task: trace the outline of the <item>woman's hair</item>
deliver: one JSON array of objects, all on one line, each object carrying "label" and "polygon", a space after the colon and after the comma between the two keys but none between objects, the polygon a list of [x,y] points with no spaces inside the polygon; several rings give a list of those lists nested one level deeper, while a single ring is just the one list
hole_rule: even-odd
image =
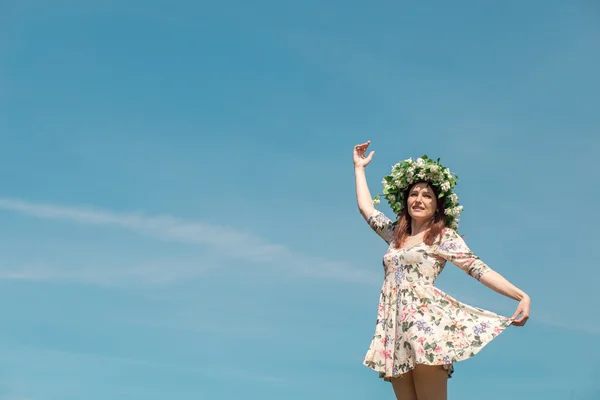
[{"label": "woman's hair", "polygon": [[400,248],[406,239],[411,233],[412,226],[411,221],[412,219],[408,211],[408,196],[413,187],[419,183],[426,183],[433,192],[435,197],[437,200],[437,207],[432,221],[430,222],[429,229],[424,239],[424,243],[428,245],[432,245],[437,237],[441,235],[445,227],[444,201],[443,197],[439,198],[436,187],[425,182],[415,182],[407,188],[404,194],[404,206],[400,214],[394,231],[393,244],[395,248]]}]

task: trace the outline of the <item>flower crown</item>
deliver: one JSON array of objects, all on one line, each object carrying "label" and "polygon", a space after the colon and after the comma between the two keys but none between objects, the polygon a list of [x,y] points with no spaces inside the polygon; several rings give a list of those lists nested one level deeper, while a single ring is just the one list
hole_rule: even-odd
[{"label": "flower crown", "polygon": [[[404,193],[411,184],[423,181],[428,183],[437,188],[439,194],[438,198],[444,197],[444,210],[446,226],[455,230],[458,228],[459,216],[463,208],[458,202],[458,196],[453,192],[458,176],[450,172],[448,168],[443,167],[439,158],[436,160],[429,159],[426,154],[414,161],[410,158],[394,165],[390,175],[385,176],[382,182],[383,186],[383,193],[395,215],[399,215],[404,207]],[[379,195],[373,199],[375,205],[380,204]]]}]

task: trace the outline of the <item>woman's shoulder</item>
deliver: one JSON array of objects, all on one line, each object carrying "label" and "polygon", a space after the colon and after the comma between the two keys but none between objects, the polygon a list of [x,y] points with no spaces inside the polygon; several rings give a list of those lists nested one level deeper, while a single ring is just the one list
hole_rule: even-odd
[{"label": "woman's shoulder", "polygon": [[432,247],[436,249],[442,244],[446,242],[451,242],[456,240],[456,239],[461,237],[458,232],[454,229],[449,227],[444,227],[436,236],[433,242]]},{"label": "woman's shoulder", "polygon": [[441,232],[440,236],[443,238],[451,239],[459,237],[461,237],[461,236],[456,229],[449,227],[444,227]]},{"label": "woman's shoulder", "polygon": [[394,223],[387,215],[379,210],[375,209],[373,209],[373,211],[368,215],[367,220],[370,223],[376,223],[390,225]]}]

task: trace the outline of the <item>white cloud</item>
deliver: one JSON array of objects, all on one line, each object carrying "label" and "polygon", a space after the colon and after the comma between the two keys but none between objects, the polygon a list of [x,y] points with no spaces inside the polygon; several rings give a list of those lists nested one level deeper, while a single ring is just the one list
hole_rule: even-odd
[{"label": "white cloud", "polygon": [[[259,237],[230,228],[183,220],[170,216],[149,216],[142,213],[123,214],[105,210],[31,203],[20,200],[0,198],[0,208],[39,218],[65,220],[83,224],[100,225],[121,229],[125,229],[162,240],[209,246],[218,251],[221,256],[257,262],[272,268],[284,269],[290,275],[334,280],[343,282],[379,285],[382,278],[371,271],[362,271],[342,263],[295,253],[287,247],[271,243]],[[177,262],[169,261],[135,265],[121,265],[117,268],[106,268],[100,265],[91,265],[67,268],[45,265],[27,265],[14,268],[0,267],[0,279],[13,280],[75,282],[92,283],[98,285],[149,284],[167,284],[196,277],[212,268],[217,268],[218,259],[211,259],[196,263],[192,261]],[[573,324],[557,321],[546,314],[541,313],[535,317],[540,323],[567,329],[599,334],[598,327],[592,324]],[[477,304],[477,299],[470,299],[471,303]],[[469,300],[462,295],[463,302]],[[231,246],[232,241],[238,245]]]},{"label": "white cloud", "polygon": [[[192,222],[170,216],[152,216],[141,213],[118,213],[108,210],[33,203],[17,199],[0,198],[0,209],[11,211],[38,218],[70,221],[90,225],[96,225],[128,230],[160,240],[206,246],[218,252],[221,257],[239,259],[285,270],[294,275],[358,283],[375,284],[379,282],[378,276],[372,272],[358,270],[340,262],[332,261],[293,252],[285,246],[270,242],[257,236],[228,227],[219,226],[198,222]],[[172,280],[174,275],[180,278],[188,277],[192,270],[197,271],[197,266],[191,263],[180,268],[163,268],[143,266],[121,269],[118,276],[107,277],[105,273],[99,279],[97,274],[102,270],[93,267],[80,269],[57,269],[44,266],[32,267],[21,267],[11,270],[6,268],[0,271],[0,279],[26,279],[43,280],[56,279],[91,280],[100,283],[108,279],[143,276],[147,283],[153,280],[160,282]],[[147,274],[153,270],[162,276],[153,278]]]}]

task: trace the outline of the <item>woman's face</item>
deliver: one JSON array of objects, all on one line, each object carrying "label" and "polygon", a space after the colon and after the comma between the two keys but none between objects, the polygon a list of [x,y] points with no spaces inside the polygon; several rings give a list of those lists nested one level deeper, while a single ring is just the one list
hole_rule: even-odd
[{"label": "woman's face", "polygon": [[421,222],[430,220],[434,217],[437,207],[437,200],[434,192],[427,183],[419,183],[414,185],[408,193],[407,206],[409,215],[414,219]]}]

